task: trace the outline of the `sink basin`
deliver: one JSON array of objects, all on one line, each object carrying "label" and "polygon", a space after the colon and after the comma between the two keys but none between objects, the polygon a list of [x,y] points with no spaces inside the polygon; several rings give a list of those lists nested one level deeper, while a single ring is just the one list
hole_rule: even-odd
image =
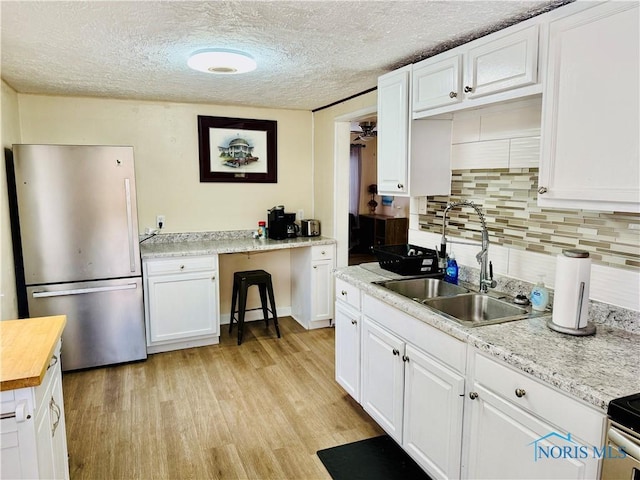
[{"label": "sink basin", "polygon": [[530,315],[527,309],[490,296],[485,294],[469,293],[451,297],[435,298],[423,301],[422,303],[464,324],[473,326],[500,323],[524,318]]},{"label": "sink basin", "polygon": [[396,280],[390,280],[376,283],[403,296],[419,301],[439,297],[448,297],[469,292],[466,288],[448,283],[440,279],[430,278],[414,278],[416,279]]}]

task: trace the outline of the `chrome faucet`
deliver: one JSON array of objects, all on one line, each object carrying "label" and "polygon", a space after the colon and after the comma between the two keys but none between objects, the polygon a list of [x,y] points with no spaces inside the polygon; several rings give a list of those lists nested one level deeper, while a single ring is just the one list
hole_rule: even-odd
[{"label": "chrome faucet", "polygon": [[478,206],[470,201],[462,201],[448,204],[444,211],[442,236],[441,241],[441,248],[439,255],[439,268],[446,268],[446,247],[447,241],[451,243],[469,245],[478,245],[478,242],[468,242],[451,240],[447,240],[446,236],[447,216],[450,209],[460,206],[468,206],[474,209],[478,216],[482,227],[482,234],[481,251],[475,256],[480,266],[480,274],[479,289],[481,293],[487,293],[489,287],[495,288],[497,284],[493,277],[493,269],[492,264],[488,259],[489,237],[484,215]]}]

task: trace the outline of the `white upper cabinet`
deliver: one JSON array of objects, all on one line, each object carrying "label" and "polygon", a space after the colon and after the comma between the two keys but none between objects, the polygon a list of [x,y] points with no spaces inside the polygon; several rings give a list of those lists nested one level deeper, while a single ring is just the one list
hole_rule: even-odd
[{"label": "white upper cabinet", "polygon": [[595,210],[640,212],[639,99],[640,84],[639,71],[639,2],[607,2],[549,23],[549,47],[542,116],[542,144],[538,204],[543,207],[580,208]]},{"label": "white upper cabinet", "polygon": [[422,61],[413,65],[413,95],[412,102],[413,118],[420,118],[532,95],[540,93],[538,69],[540,24],[538,19],[533,19],[479,39]]},{"label": "white upper cabinet", "polygon": [[538,49],[538,25],[533,25],[523,29],[494,40],[476,42],[476,46],[470,49],[466,55],[465,82],[464,91],[466,98],[475,98],[537,83]]},{"label": "white upper cabinet", "polygon": [[456,54],[449,56],[445,55],[437,55],[438,61],[424,61],[414,65],[412,74],[413,86],[413,111],[419,111],[457,103],[462,100],[461,76],[462,54]]},{"label": "white upper cabinet", "polygon": [[411,94],[411,65],[379,77],[378,84],[377,171],[378,193],[382,195],[409,196],[446,195],[450,194],[451,162],[451,120],[437,119],[411,120],[410,102]]},{"label": "white upper cabinet", "polygon": [[411,66],[407,66],[379,77],[378,82],[378,123],[377,152],[378,156],[377,171],[378,192],[381,194],[408,195],[408,182],[409,114],[410,82]]}]

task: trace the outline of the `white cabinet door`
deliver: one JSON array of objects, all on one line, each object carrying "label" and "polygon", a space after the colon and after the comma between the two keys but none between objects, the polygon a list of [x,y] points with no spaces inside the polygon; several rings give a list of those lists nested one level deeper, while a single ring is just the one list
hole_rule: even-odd
[{"label": "white cabinet door", "polygon": [[412,76],[413,93],[412,100],[413,111],[419,111],[460,102],[463,98],[461,85],[462,61],[462,54],[456,54],[452,56],[439,55],[437,60],[428,59],[413,65]]},{"label": "white cabinet door", "polygon": [[474,479],[510,479],[591,479],[598,478],[598,461],[592,458],[545,458],[537,452],[550,450],[553,446],[557,446],[559,451],[564,448],[571,449],[582,442],[573,437],[568,441],[563,439],[569,432],[562,432],[478,385],[474,384],[470,396],[476,396],[474,400],[467,399],[471,418],[470,427],[467,438],[470,442],[468,465],[465,478]]},{"label": "white cabinet door", "polygon": [[338,302],[335,307],[335,371],[336,381],[358,402],[360,402],[360,325],[361,321],[360,313]]},{"label": "white cabinet door", "polygon": [[484,42],[480,41],[476,42],[466,55],[465,82],[464,93],[467,98],[474,98],[503,91],[533,84],[537,82],[538,51],[538,25],[532,25],[522,30]]},{"label": "white cabinet door", "polygon": [[542,139],[538,203],[541,207],[575,208],[614,211],[640,212],[639,104],[639,74],[640,50],[638,2],[607,2],[550,23],[549,49],[543,108]]},{"label": "white cabinet door", "polygon": [[328,260],[315,261],[312,263],[311,274],[311,284],[312,306],[311,321],[319,321],[333,318],[333,276],[332,272],[333,264],[333,259],[326,259]]},{"label": "white cabinet door", "polygon": [[52,394],[53,405],[51,405],[52,435],[53,467],[55,479],[69,479],[68,456],[68,452],[66,434],[66,424],[64,412],[64,403],[62,387],[62,379],[61,372],[57,372],[54,379]]},{"label": "white cabinet door", "polygon": [[402,358],[404,354],[404,342],[364,316],[362,330],[362,406],[381,427],[401,445],[402,441],[404,365]]},{"label": "white cabinet door", "polygon": [[149,343],[177,340],[207,335],[219,335],[217,294],[218,288],[215,272],[195,272],[170,275],[149,276],[147,280],[148,284],[147,296],[149,311]]},{"label": "white cabinet door", "polygon": [[378,120],[377,129],[377,178],[378,194],[383,195],[408,195],[409,105],[410,81],[411,67],[410,65],[378,77],[378,109],[377,116]]},{"label": "white cabinet door", "polygon": [[411,346],[407,344],[405,355],[405,386],[403,447],[415,460],[435,478],[460,478],[460,465],[462,438],[462,424],[464,397],[464,380],[462,376]]}]

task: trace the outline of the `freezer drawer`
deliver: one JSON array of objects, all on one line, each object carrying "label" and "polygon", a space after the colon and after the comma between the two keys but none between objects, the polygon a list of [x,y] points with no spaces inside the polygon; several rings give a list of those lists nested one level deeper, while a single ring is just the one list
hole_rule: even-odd
[{"label": "freezer drawer", "polygon": [[36,317],[62,314],[67,315],[67,323],[62,336],[63,342],[61,361],[63,371],[79,369],[145,359],[147,355],[144,320],[143,295],[141,277],[123,279],[27,287],[30,317]]}]

